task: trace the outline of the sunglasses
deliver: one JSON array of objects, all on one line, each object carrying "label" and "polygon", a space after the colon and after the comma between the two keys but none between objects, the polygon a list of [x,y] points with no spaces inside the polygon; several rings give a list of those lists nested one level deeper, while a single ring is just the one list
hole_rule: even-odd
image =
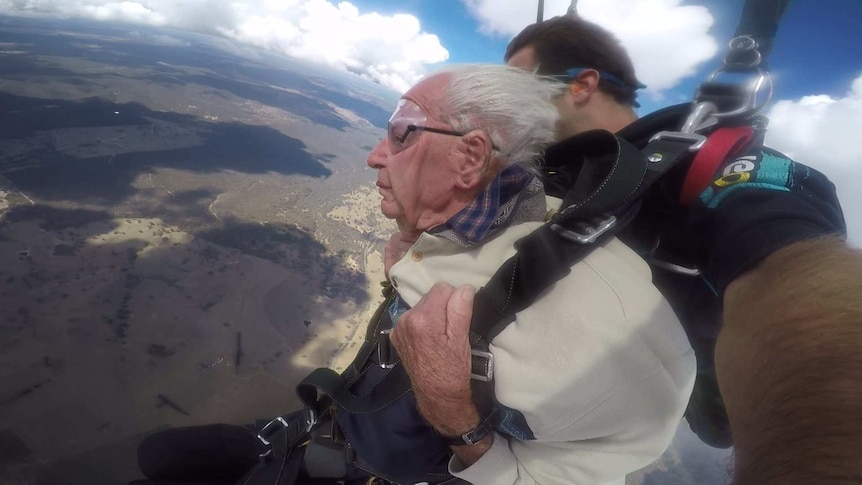
[{"label": "sunglasses", "polygon": [[[646,88],[646,85],[638,82],[635,86],[629,86],[620,78],[604,71],[592,69],[599,73],[600,79],[606,82],[628,91],[635,93],[637,90]],[[585,68],[580,67],[568,69],[564,75],[551,75],[547,77],[566,83],[568,83],[574,80],[583,72],[592,68]],[[637,108],[641,105],[635,100],[632,105]]]}]

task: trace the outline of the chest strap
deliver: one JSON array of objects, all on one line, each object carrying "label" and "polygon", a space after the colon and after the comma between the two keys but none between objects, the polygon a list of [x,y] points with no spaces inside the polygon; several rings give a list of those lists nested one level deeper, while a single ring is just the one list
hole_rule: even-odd
[{"label": "chest strap", "polygon": [[[563,200],[564,209],[549,222],[516,243],[517,253],[504,263],[484,287],[476,293],[471,329],[477,340],[485,347],[514,320],[517,313],[527,308],[547,288],[570,273],[572,266],[587,256],[592,250],[605,244],[632,221],[639,210],[641,196],[669,170],[687,157],[699,138],[676,136],[671,132],[653,139],[642,152],[607,131],[594,131],[573,138],[558,148],[569,153],[580,154],[583,160],[573,160],[557,155],[546,158],[561,161],[560,165],[547,167],[549,177],[565,177],[574,182]],[[472,380],[474,400],[482,415],[492,415],[496,406],[493,383]],[[557,180],[557,186],[566,184]],[[574,166],[578,173],[571,172]]]}]

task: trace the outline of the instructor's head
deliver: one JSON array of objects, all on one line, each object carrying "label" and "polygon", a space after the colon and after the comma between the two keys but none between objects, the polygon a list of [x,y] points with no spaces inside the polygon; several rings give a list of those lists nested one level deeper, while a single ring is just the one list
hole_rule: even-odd
[{"label": "instructor's head", "polygon": [[529,25],[510,42],[504,57],[508,65],[521,68],[538,74],[558,77],[569,85],[566,95],[557,103],[562,115],[561,137],[567,137],[589,129],[600,128],[616,131],[635,119],[633,108],[636,104],[636,90],[644,86],[636,78],[631,60],[617,39],[609,32],[597,25],[576,17],[564,16]]},{"label": "instructor's head", "polygon": [[512,163],[534,164],[546,146],[554,141],[557,112],[552,100],[565,88],[561,84],[548,82],[516,68],[491,65],[466,65],[446,69],[426,77],[404,94],[389,122],[387,134],[367,157],[368,166],[379,170],[377,182],[382,197],[381,210],[386,217],[396,220],[402,233],[414,234],[439,226],[469,204],[503,168]]}]

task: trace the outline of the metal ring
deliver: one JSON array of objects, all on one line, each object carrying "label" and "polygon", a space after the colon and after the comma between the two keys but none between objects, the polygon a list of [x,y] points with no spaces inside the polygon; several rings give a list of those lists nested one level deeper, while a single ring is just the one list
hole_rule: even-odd
[{"label": "metal ring", "polygon": [[733,38],[729,42],[729,48],[732,50],[755,50],[759,48],[758,42],[752,37],[748,35],[742,35]]}]

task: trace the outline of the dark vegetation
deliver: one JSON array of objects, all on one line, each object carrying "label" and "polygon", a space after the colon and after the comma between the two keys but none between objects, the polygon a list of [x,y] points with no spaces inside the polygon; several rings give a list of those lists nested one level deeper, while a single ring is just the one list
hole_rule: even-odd
[{"label": "dark vegetation", "polygon": [[[61,85],[73,86],[86,97],[75,100],[0,93],[0,188],[10,192],[0,223],[0,241],[10,241],[7,229],[15,223],[33,221],[50,234],[41,248],[16,247],[18,268],[0,268],[0,342],[9,347],[40,332],[78,342],[91,340],[123,353],[119,360],[105,363],[122,369],[127,353],[135,351],[156,364],[173,365],[184,347],[156,337],[133,350],[137,309],[170,304],[157,298],[168,295],[203,311],[221,327],[240,323],[218,313],[222,293],[205,294],[182,277],[202,267],[209,278],[232,277],[230,263],[240,251],[304,273],[322,295],[345,297],[361,305],[366,299],[364,274],[343,267],[344,252],[334,254],[307,230],[286,224],[267,224],[210,213],[208,208],[221,192],[218,188],[193,186],[166,194],[132,185],[141,176],[167,168],[204,174],[234,172],[264,177],[270,173],[319,179],[332,174],[334,154],[312,155],[302,141],[270,127],[231,122],[206,122],[197,116],[149,109],[143,102],[119,103],[108,100],[112,82],[125,76],[172,89],[189,86],[232,103],[235,96],[298,114],[317,124],[344,131],[349,125],[330,105],[349,109],[383,128],[390,111],[373,102],[352,97],[346,84],[262,64],[252,65],[237,56],[212,47],[193,34],[169,32],[190,45],[160,45],[147,41],[147,34],[163,31],[120,25],[110,26],[75,20],[39,20],[0,17],[0,43],[21,44],[28,54],[1,56],[0,81],[28,86],[28,93],[49,92]],[[76,483],[115,483],[133,458],[137,437],[47,465],[17,435],[0,428],[0,481],[17,479],[11,469],[32,464],[37,476],[27,475],[20,483],[62,485]],[[74,128],[96,128],[121,135],[139,136],[145,130],[153,140],[179,136],[171,128],[180,126],[199,141],[193,146],[129,152],[95,156],[73,154],[104,146],[105,140],[79,140],[77,150],[55,150],[51,130]],[[39,402],[40,395],[62,382],[63,361],[71,362],[73,356],[36,354],[34,358],[47,377],[26,382],[13,380],[2,385],[0,411]],[[151,223],[121,243],[87,244],[89,238],[117,230],[116,218],[158,218],[195,236],[191,243],[160,244],[168,237]],[[76,439],[62,422],[52,431],[63,444]],[[75,61],[102,63],[119,69],[74,69]],[[303,311],[304,327],[323,320],[322,314]],[[153,403],[186,415],[185,408],[173,407],[169,397]],[[87,433],[113,430],[110,416]],[[97,36],[74,37],[62,33],[77,30]],[[34,433],[42,433],[44,423],[33,423]],[[147,268],[171,266],[163,274]]]},{"label": "dark vegetation", "polygon": [[[144,151],[78,159],[44,144],[22,155],[0,157],[0,170],[19,189],[42,200],[68,200],[116,203],[131,196],[135,191],[131,184],[137,176],[157,168],[173,168],[208,173],[229,170],[245,173],[260,173],[276,172],[286,175],[304,175],[312,177],[327,177],[332,173],[306,151],[304,143],[269,127],[230,123],[209,124],[194,116],[153,111],[138,103],[116,104],[100,98],[92,98],[81,101],[49,100],[0,93],[0,106],[13,107],[14,114],[0,117],[0,139],[23,138],[40,131],[72,126],[82,127],[125,126],[135,125],[152,127],[156,137],[164,126],[151,123],[147,118],[194,127],[202,142],[197,146],[157,151]],[[46,105],[55,106],[46,110]]]}]

